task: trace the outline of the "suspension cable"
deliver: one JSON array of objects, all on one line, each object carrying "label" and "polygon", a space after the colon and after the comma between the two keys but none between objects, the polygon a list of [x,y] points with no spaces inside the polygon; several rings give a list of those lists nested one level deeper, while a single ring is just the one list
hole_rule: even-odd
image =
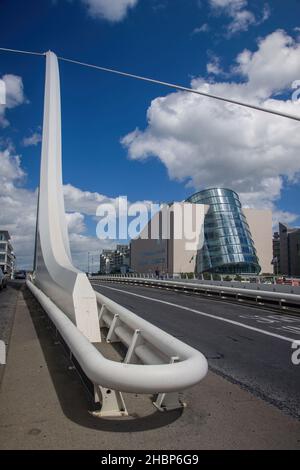
[{"label": "suspension cable", "polygon": [[[276,109],[267,108],[252,104],[208,93],[191,88],[146,77],[100,66],[79,61],[59,56],[58,57],[59,60],[90,68],[96,69],[101,71],[134,79],[164,86],[181,91],[183,91],[199,95],[213,99],[241,106],[263,112],[294,120],[300,121],[300,116],[290,114],[275,110]],[[34,55],[45,56],[46,53],[18,50],[0,47],[0,51],[11,52]]]},{"label": "suspension cable", "polygon": [[75,60],[62,57],[58,57],[60,60],[91,68],[97,69],[106,72],[115,74],[148,82],[161,85],[178,90],[188,92],[199,95],[218,100],[241,106],[283,117],[295,120],[300,121],[300,116],[292,115],[268,108],[263,107],[239,101],[208,93],[204,92],[191,88],[178,85],[150,78],[116,70],[82,62]]},{"label": "suspension cable", "polygon": [[0,49],[1,51],[17,53],[33,55],[37,55],[42,56],[46,55],[46,53],[36,52],[20,50],[6,48],[0,47]]}]

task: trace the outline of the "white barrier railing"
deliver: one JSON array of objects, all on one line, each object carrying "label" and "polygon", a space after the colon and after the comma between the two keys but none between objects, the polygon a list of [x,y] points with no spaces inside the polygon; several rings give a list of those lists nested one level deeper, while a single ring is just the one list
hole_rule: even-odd
[{"label": "white barrier railing", "polygon": [[208,369],[207,361],[203,354],[137,316],[125,308],[96,292],[99,309],[99,319],[101,325],[108,327],[107,342],[120,341],[127,347],[127,353],[122,364],[105,358],[79,330],[65,314],[39,289],[28,279],[27,286],[42,306],[57,329],[71,352],[87,377],[94,384],[96,401],[102,401],[101,416],[118,416],[126,414],[126,409],[121,392],[148,394],[158,394],[154,405],[161,410],[175,409],[184,406],[179,397],[178,392],[193,386],[204,378]]},{"label": "white barrier railing", "polygon": [[181,290],[186,292],[217,296],[222,298],[233,299],[239,301],[245,300],[247,299],[255,301],[257,305],[262,304],[266,304],[278,307],[281,309],[300,309],[300,295],[287,293],[264,291],[266,290],[258,290],[243,288],[228,287],[216,285],[195,283],[189,282],[161,280],[150,278],[129,277],[125,276],[100,276],[92,278],[92,282],[98,280],[118,281],[127,282],[143,285],[150,285],[154,286],[167,287],[172,289]]}]

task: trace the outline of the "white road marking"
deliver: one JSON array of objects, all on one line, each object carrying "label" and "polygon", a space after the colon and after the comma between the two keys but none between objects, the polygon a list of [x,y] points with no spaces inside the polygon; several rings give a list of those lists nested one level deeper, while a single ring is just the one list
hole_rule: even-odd
[{"label": "white road marking", "polygon": [[[256,315],[244,314],[238,317],[243,318],[253,321],[257,323],[262,323],[269,324],[276,330],[281,331],[285,333],[288,332],[292,332],[293,334],[300,335],[300,331],[299,320],[298,318],[292,318],[284,317],[277,315],[278,316],[272,315],[265,316]],[[280,326],[274,326],[278,324]]]},{"label": "white road marking", "polygon": [[264,330],[247,325],[236,321],[221,317],[194,309],[173,303],[139,294],[134,293],[120,289],[115,288],[103,285],[104,284],[98,284],[94,283],[94,284],[104,288],[130,295],[146,299],[155,302],[157,302],[191,312],[204,316],[228,323],[266,335],[292,343],[294,343],[295,339],[280,335]]},{"label": "white road marking", "polygon": [[282,330],[294,333],[295,334],[300,335],[300,327],[290,326],[284,326],[280,329]]}]

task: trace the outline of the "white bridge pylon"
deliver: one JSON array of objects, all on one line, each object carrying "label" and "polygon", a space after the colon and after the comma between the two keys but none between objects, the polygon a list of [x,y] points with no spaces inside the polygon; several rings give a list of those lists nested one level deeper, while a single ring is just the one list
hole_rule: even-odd
[{"label": "white bridge pylon", "polygon": [[61,114],[59,70],[57,56],[49,50],[46,54],[46,72],[42,146],[39,195],[35,251],[34,284],[40,289],[63,311],[84,335],[92,342],[101,342],[96,295],[86,275],[74,267],[72,263],[64,204],[62,173],[61,137]]},{"label": "white bridge pylon", "polygon": [[[194,349],[149,323],[110,299],[94,291],[85,273],[79,271],[72,264],[64,205],[62,177],[61,146],[61,116],[58,60],[55,54],[49,51],[46,55],[46,75],[42,151],[35,253],[35,269],[32,278],[27,280],[27,286],[44,309],[84,373],[94,386],[94,400],[102,404],[101,410],[96,412],[96,416],[128,416],[122,393],[123,392],[155,395],[154,406],[161,411],[177,409],[185,406],[180,392],[195,385],[203,379],[207,373],[208,367],[207,360],[201,352]],[[92,343],[101,342],[100,325],[108,330],[106,342],[121,342],[127,351],[125,357],[120,363],[104,357]]]}]

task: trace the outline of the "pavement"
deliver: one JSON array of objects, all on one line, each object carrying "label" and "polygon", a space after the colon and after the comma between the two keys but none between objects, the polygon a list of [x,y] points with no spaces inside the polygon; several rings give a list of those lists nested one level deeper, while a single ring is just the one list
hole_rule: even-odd
[{"label": "pavement", "polygon": [[[9,281],[8,286],[0,291],[0,340],[4,341],[6,348],[6,353],[8,352],[9,342],[14,319],[19,290],[22,286],[22,283],[15,281]],[[0,365],[0,382],[1,384],[1,379],[4,373],[5,365]]]},{"label": "pavement", "polygon": [[[236,384],[211,371],[201,383],[185,393],[185,400],[188,405],[184,410],[162,413],[153,408],[150,396],[124,394],[130,417],[123,419],[106,419],[93,417],[88,411],[92,409],[92,403],[77,373],[72,367],[62,347],[53,334],[44,312],[25,286],[18,293],[13,330],[10,341],[7,364],[0,391],[0,449],[94,449],[98,450],[133,449],[300,449],[300,422]],[[136,305],[132,296],[122,294],[123,303]],[[163,322],[170,325],[170,315],[168,311]],[[158,309],[158,303],[151,306],[152,316]]]}]

